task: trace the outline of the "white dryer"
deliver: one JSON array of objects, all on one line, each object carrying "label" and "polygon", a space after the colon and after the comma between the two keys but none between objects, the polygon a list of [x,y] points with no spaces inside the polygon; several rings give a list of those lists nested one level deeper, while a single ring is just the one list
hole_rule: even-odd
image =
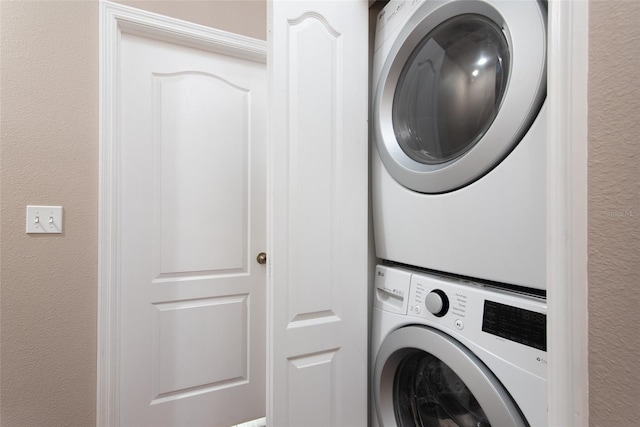
[{"label": "white dryer", "polygon": [[374,230],[377,256],[382,259],[454,274],[542,290],[546,289],[546,107],[546,4],[535,0],[418,0],[412,1],[392,1],[378,14],[373,65],[372,134],[376,149],[372,152],[372,177]]},{"label": "white dryer", "polygon": [[546,304],[544,299],[443,276],[419,273],[406,269],[378,266],[376,270],[375,295],[372,330],[372,423],[374,427],[492,426],[496,427],[547,426],[547,407]]}]

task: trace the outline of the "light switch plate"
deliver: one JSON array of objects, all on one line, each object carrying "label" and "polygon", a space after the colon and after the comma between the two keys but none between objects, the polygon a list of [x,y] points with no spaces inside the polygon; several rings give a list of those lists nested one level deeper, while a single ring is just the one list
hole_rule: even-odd
[{"label": "light switch plate", "polygon": [[63,233],[63,210],[62,206],[32,206],[27,206],[26,223],[26,233]]}]

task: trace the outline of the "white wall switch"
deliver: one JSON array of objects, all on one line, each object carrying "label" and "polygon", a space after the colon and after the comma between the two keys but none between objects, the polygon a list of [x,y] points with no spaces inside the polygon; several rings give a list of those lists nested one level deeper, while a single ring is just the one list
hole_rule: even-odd
[{"label": "white wall switch", "polygon": [[63,208],[60,206],[27,206],[26,223],[26,233],[62,233],[63,229]]}]

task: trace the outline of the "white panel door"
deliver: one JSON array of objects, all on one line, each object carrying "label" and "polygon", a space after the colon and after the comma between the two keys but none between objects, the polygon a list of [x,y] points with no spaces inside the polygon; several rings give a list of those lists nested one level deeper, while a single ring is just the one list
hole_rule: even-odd
[{"label": "white panel door", "polygon": [[119,410],[121,426],[226,426],[265,415],[265,350],[266,266],[256,263],[256,254],[266,250],[266,72],[264,64],[123,32],[120,39],[119,134],[117,147],[119,228],[118,232],[120,308]]},{"label": "white panel door", "polygon": [[270,324],[269,401],[267,415],[269,425],[298,427],[307,426],[367,426],[367,169],[367,103],[368,1],[279,1],[268,2],[268,51],[270,123],[270,256],[270,292],[268,304]]}]

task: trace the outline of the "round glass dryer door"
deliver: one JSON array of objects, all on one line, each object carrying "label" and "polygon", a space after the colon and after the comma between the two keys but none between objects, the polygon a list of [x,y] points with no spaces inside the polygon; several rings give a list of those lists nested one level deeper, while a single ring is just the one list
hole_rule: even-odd
[{"label": "round glass dryer door", "polygon": [[396,40],[382,69],[375,91],[373,106],[374,138],[381,158],[388,171],[401,184],[415,191],[426,193],[448,192],[465,186],[487,173],[509,154],[529,128],[540,110],[546,94],[546,11],[540,3],[530,0],[522,2],[476,1],[425,2],[418,7]]},{"label": "round glass dryer door", "polygon": [[437,330],[423,326],[409,326],[392,332],[384,341],[377,354],[374,369],[374,395],[376,412],[380,427],[448,427],[452,426],[467,427],[510,426],[517,427],[528,425],[512,398],[492,372],[469,350],[451,337]]},{"label": "round glass dryer door", "polygon": [[459,15],[437,26],[416,47],[402,69],[393,98],[392,111],[392,122],[396,140],[405,154],[417,162],[429,165],[444,164],[464,154],[482,138],[495,118],[506,90],[510,59],[510,54],[506,39],[500,28],[492,21],[481,15]]}]

